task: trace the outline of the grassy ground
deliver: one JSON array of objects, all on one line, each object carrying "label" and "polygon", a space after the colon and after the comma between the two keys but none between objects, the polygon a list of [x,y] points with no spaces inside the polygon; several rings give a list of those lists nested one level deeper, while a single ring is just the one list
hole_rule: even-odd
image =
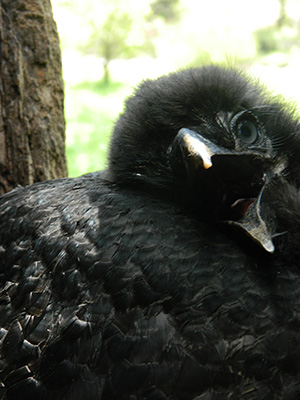
[{"label": "grassy ground", "polygon": [[67,122],[67,129],[66,133],[67,137],[66,149],[68,162],[69,174],[70,177],[78,176],[88,172],[104,169],[106,164],[106,160],[110,137],[115,121],[122,110],[124,98],[128,96],[131,90],[129,86],[121,83],[113,82],[105,86],[99,82],[83,82],[78,85],[71,87],[66,87],[66,93],[65,110]]}]

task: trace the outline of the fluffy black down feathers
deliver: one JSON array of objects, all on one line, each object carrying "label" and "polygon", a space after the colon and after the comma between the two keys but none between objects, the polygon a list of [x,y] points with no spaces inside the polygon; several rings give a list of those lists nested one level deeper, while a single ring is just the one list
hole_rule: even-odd
[{"label": "fluffy black down feathers", "polygon": [[284,104],[266,94],[259,85],[235,70],[217,67],[207,67],[182,71],[153,81],[145,81],[128,101],[113,133],[107,170],[72,179],[60,179],[13,190],[0,199],[0,399],[89,400],[111,399],[130,400],[221,400],[226,399],[295,400],[300,398],[300,264],[299,260],[300,204],[300,130],[298,121]]}]

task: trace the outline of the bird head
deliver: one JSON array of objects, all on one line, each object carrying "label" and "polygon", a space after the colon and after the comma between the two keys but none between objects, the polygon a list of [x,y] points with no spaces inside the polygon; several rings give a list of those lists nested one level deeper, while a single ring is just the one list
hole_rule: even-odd
[{"label": "bird head", "polygon": [[238,70],[214,66],[184,70],[158,79],[143,82],[132,97],[127,100],[126,108],[116,124],[112,139],[109,160],[109,170],[116,182],[161,196],[178,204],[201,220],[220,222],[242,230],[249,237],[268,252],[272,253],[275,249],[271,238],[274,233],[274,223],[268,211],[264,217],[266,199],[270,199],[269,190],[271,183],[279,179],[288,180],[298,187],[300,182],[300,172],[297,166],[300,149],[299,123],[283,102],[269,95],[259,83],[252,81]]}]

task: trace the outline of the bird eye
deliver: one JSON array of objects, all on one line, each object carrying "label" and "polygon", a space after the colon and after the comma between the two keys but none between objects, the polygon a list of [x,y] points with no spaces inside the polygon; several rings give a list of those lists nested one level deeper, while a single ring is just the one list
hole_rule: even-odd
[{"label": "bird eye", "polygon": [[248,120],[244,120],[239,123],[237,127],[237,136],[243,143],[248,144],[253,144],[257,139],[259,135],[259,130],[256,124]]}]

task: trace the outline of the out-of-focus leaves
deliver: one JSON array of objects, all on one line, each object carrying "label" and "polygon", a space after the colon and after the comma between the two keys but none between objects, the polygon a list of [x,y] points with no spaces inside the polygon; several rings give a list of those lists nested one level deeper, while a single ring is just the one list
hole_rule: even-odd
[{"label": "out-of-focus leaves", "polygon": [[254,32],[254,36],[256,41],[258,53],[262,55],[277,52],[283,52],[281,53],[290,52],[294,48],[300,48],[300,23],[292,18],[288,16],[286,10],[287,0],[279,0],[280,5],[279,16],[277,20],[273,24],[259,29]]},{"label": "out-of-focus leaves", "polygon": [[259,54],[267,54],[275,52],[290,52],[294,48],[300,48],[300,27],[299,22],[294,21],[290,19],[287,19],[284,25],[277,23],[257,30],[254,34]]},{"label": "out-of-focus leaves", "polygon": [[135,57],[141,54],[155,55],[155,47],[151,42],[145,38],[141,42],[140,44],[131,44],[128,39],[132,28],[133,18],[128,13],[124,12],[114,11],[108,15],[104,23],[100,29],[93,24],[93,32],[85,45],[80,46],[81,51],[86,54],[93,54],[103,58],[104,76],[103,80],[106,85],[110,81],[109,64],[112,60],[122,58],[127,59]]},{"label": "out-of-focus leaves", "polygon": [[150,4],[151,10],[151,11],[147,17],[149,21],[153,20],[156,18],[160,18],[166,23],[174,23],[179,22],[180,19],[182,15],[182,9],[180,6],[180,0],[155,0]]}]

